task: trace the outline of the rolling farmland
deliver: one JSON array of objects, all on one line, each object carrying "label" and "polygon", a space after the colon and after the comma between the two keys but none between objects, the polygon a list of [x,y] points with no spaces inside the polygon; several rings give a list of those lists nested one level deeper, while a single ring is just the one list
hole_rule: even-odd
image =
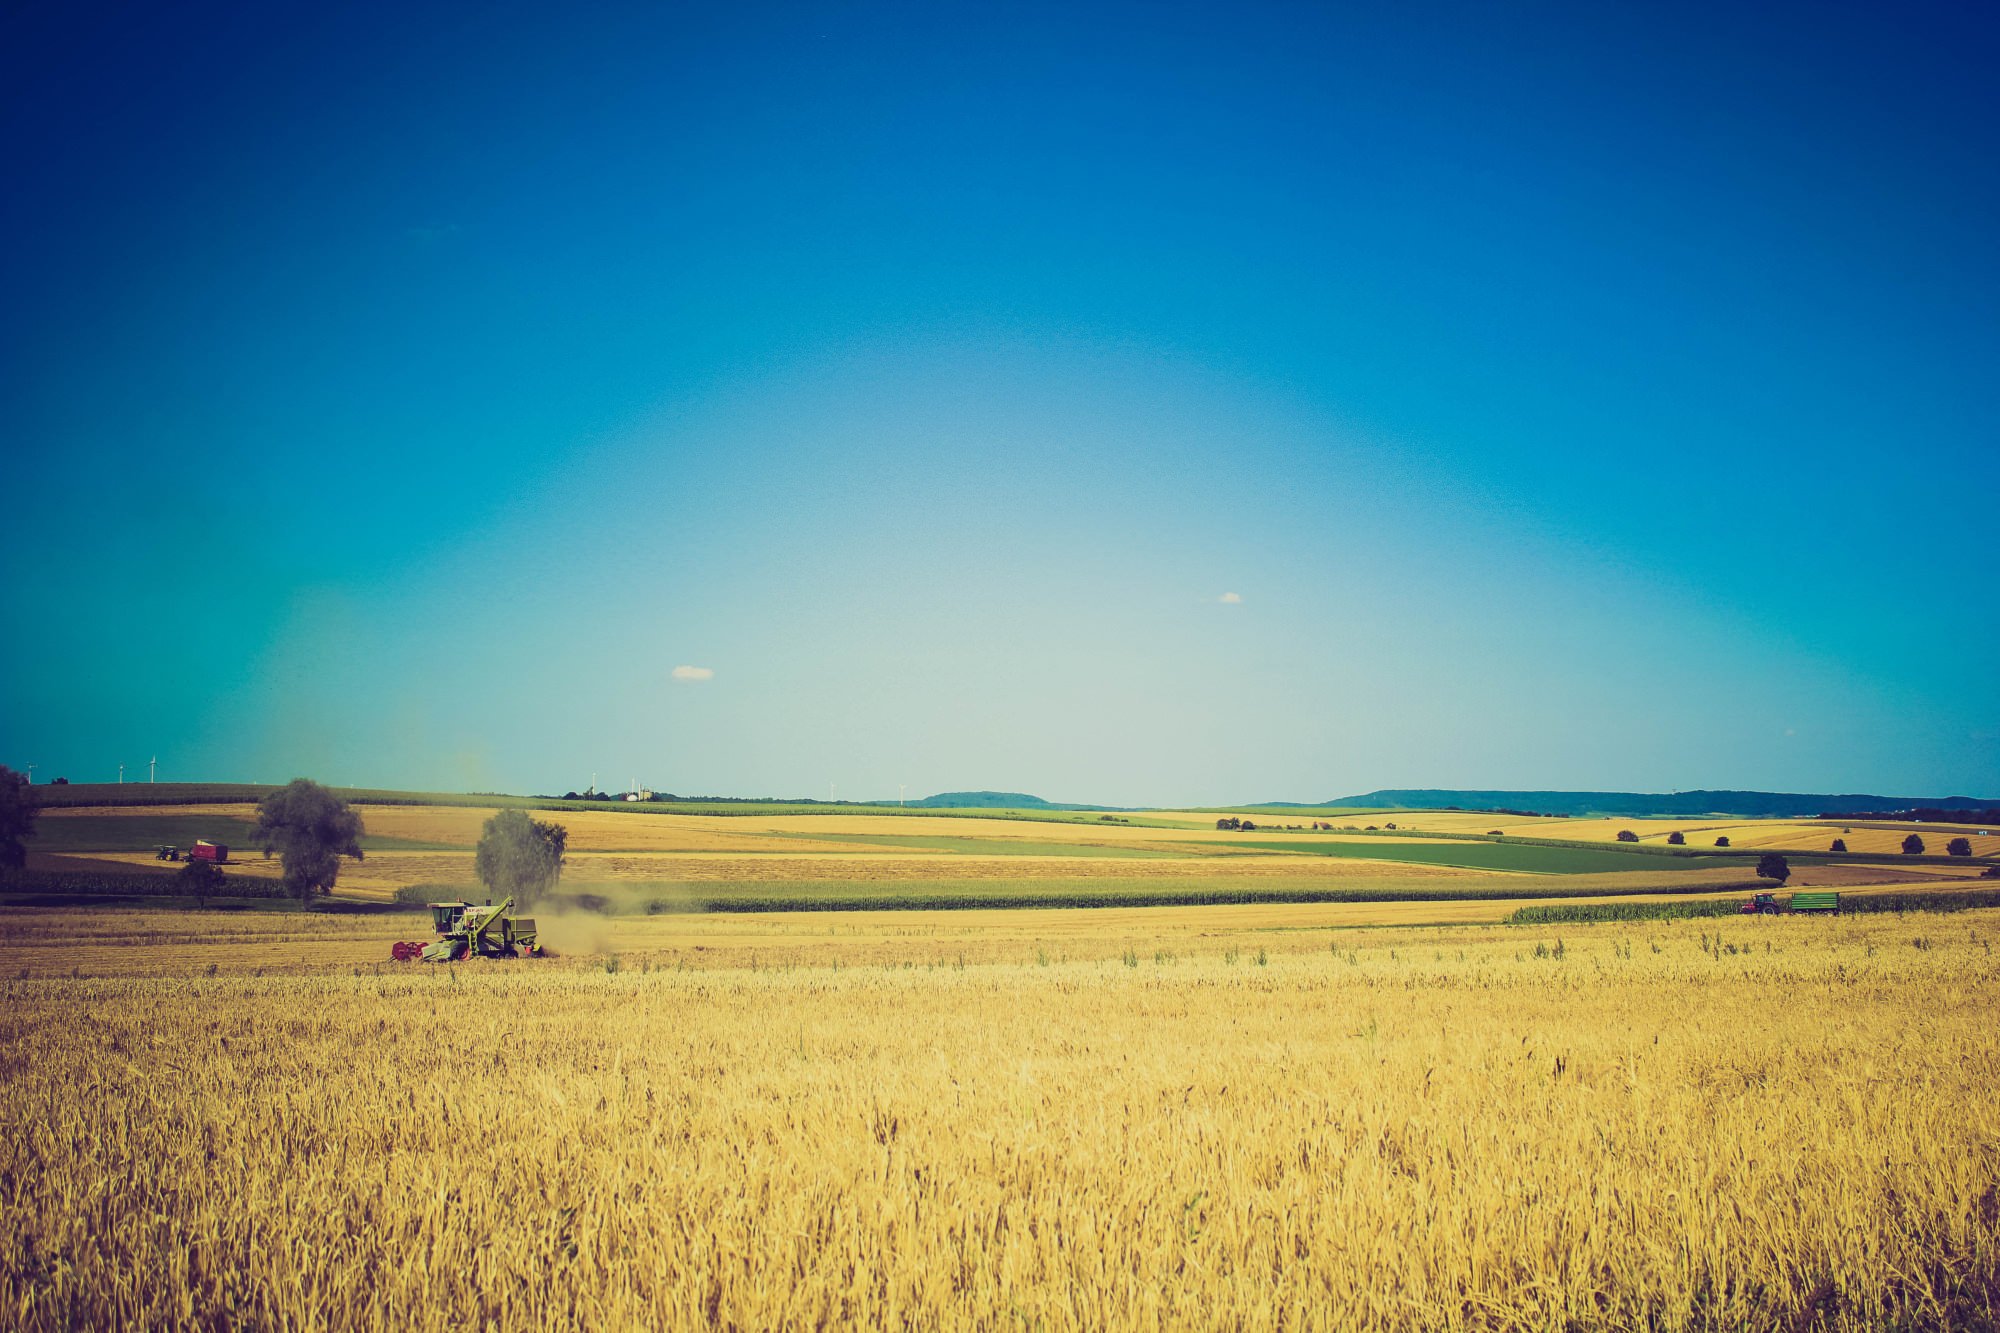
[{"label": "rolling farmland", "polygon": [[[1759,881],[1744,857],[1668,857],[1620,844],[1602,820],[1537,825],[1542,842],[1470,838],[1451,812],[1399,816],[1399,830],[1221,829],[1197,811],[1119,823],[927,815],[553,811],[572,831],[562,896],[537,910],[552,958],[435,966],[387,961],[428,920],[380,910],[395,893],[473,894],[472,849],[490,805],[367,805],[367,856],[342,869],[344,912],[182,910],[133,898],[1,906],[0,1177],[6,1189],[0,1304],[24,1330],[119,1324],[567,1328],[635,1326],[1275,1327],[1328,1322],[1445,1328],[1989,1326],[2000,1312],[2000,1130],[1984,1110],[2000,1068],[2000,910],[1979,862],[1800,861],[1794,881],[1895,910],[1818,918],[1741,918],[1734,907]],[[221,802],[49,811],[30,859],[36,874],[173,876],[150,847],[200,836],[244,839],[251,807]],[[231,881],[274,884],[275,861],[230,867]],[[1743,840],[1799,836],[1779,820]]]}]

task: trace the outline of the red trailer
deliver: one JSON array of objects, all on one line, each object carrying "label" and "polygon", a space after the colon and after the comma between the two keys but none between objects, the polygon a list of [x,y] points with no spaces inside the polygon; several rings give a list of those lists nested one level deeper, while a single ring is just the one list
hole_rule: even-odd
[{"label": "red trailer", "polygon": [[197,840],[192,845],[186,855],[188,861],[205,861],[218,865],[228,863],[229,851],[228,846],[204,840]]}]

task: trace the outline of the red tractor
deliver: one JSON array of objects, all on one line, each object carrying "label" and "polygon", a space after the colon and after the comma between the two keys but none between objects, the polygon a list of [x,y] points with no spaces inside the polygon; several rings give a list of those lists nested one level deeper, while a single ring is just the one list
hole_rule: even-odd
[{"label": "red tractor", "polygon": [[1760,892],[1741,904],[1738,913],[1749,915],[1772,914],[1786,914],[1789,909],[1786,903],[1780,900],[1774,893]]}]

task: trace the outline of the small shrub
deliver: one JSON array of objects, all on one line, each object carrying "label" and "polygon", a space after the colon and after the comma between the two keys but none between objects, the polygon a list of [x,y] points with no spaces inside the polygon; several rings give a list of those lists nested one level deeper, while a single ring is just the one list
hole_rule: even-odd
[{"label": "small shrub", "polygon": [[1623,843],[1636,843],[1640,841],[1639,836],[1636,832],[1629,830],[1619,830],[1616,836],[1617,841]]},{"label": "small shrub", "polygon": [[1922,838],[1916,833],[1910,833],[1903,841],[1901,847],[1904,855],[1922,855],[1925,850],[1925,844]]},{"label": "small shrub", "polygon": [[1715,839],[1714,846],[1721,848],[1725,848],[1731,845],[1730,839],[1727,835],[1719,836]]},{"label": "small shrub", "polygon": [[1968,857],[1972,855],[1972,849],[1969,839],[1961,836],[1951,839],[1948,843],[1946,849],[1948,855],[1956,857]]},{"label": "small shrub", "polygon": [[1674,831],[1668,835],[1667,844],[1674,846],[1684,846],[1686,841],[1684,833],[1680,831]]},{"label": "small shrub", "polygon": [[1844,838],[1837,838],[1832,841],[1829,851],[1837,853],[1846,853],[1848,849]]}]

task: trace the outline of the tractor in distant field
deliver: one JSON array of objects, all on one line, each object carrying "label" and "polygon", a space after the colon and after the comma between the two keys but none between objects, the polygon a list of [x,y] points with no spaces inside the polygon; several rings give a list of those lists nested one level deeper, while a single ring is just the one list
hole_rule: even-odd
[{"label": "tractor in distant field", "polygon": [[1750,899],[1742,903],[1738,913],[1749,915],[1776,914],[1785,914],[1788,910],[1786,903],[1778,898],[1775,894],[1767,892],[1758,892]]},{"label": "tractor in distant field", "polygon": [[497,904],[474,905],[464,902],[440,902],[428,904],[439,939],[433,942],[397,941],[392,947],[392,957],[398,961],[451,962],[469,958],[497,958],[534,957],[540,953],[535,921],[513,915],[514,898],[510,897]]},{"label": "tractor in distant field", "polygon": [[205,840],[197,840],[184,853],[179,847],[168,845],[157,845],[155,851],[156,859],[173,862],[186,861],[191,862],[204,861],[218,866],[229,863],[229,846]]}]

